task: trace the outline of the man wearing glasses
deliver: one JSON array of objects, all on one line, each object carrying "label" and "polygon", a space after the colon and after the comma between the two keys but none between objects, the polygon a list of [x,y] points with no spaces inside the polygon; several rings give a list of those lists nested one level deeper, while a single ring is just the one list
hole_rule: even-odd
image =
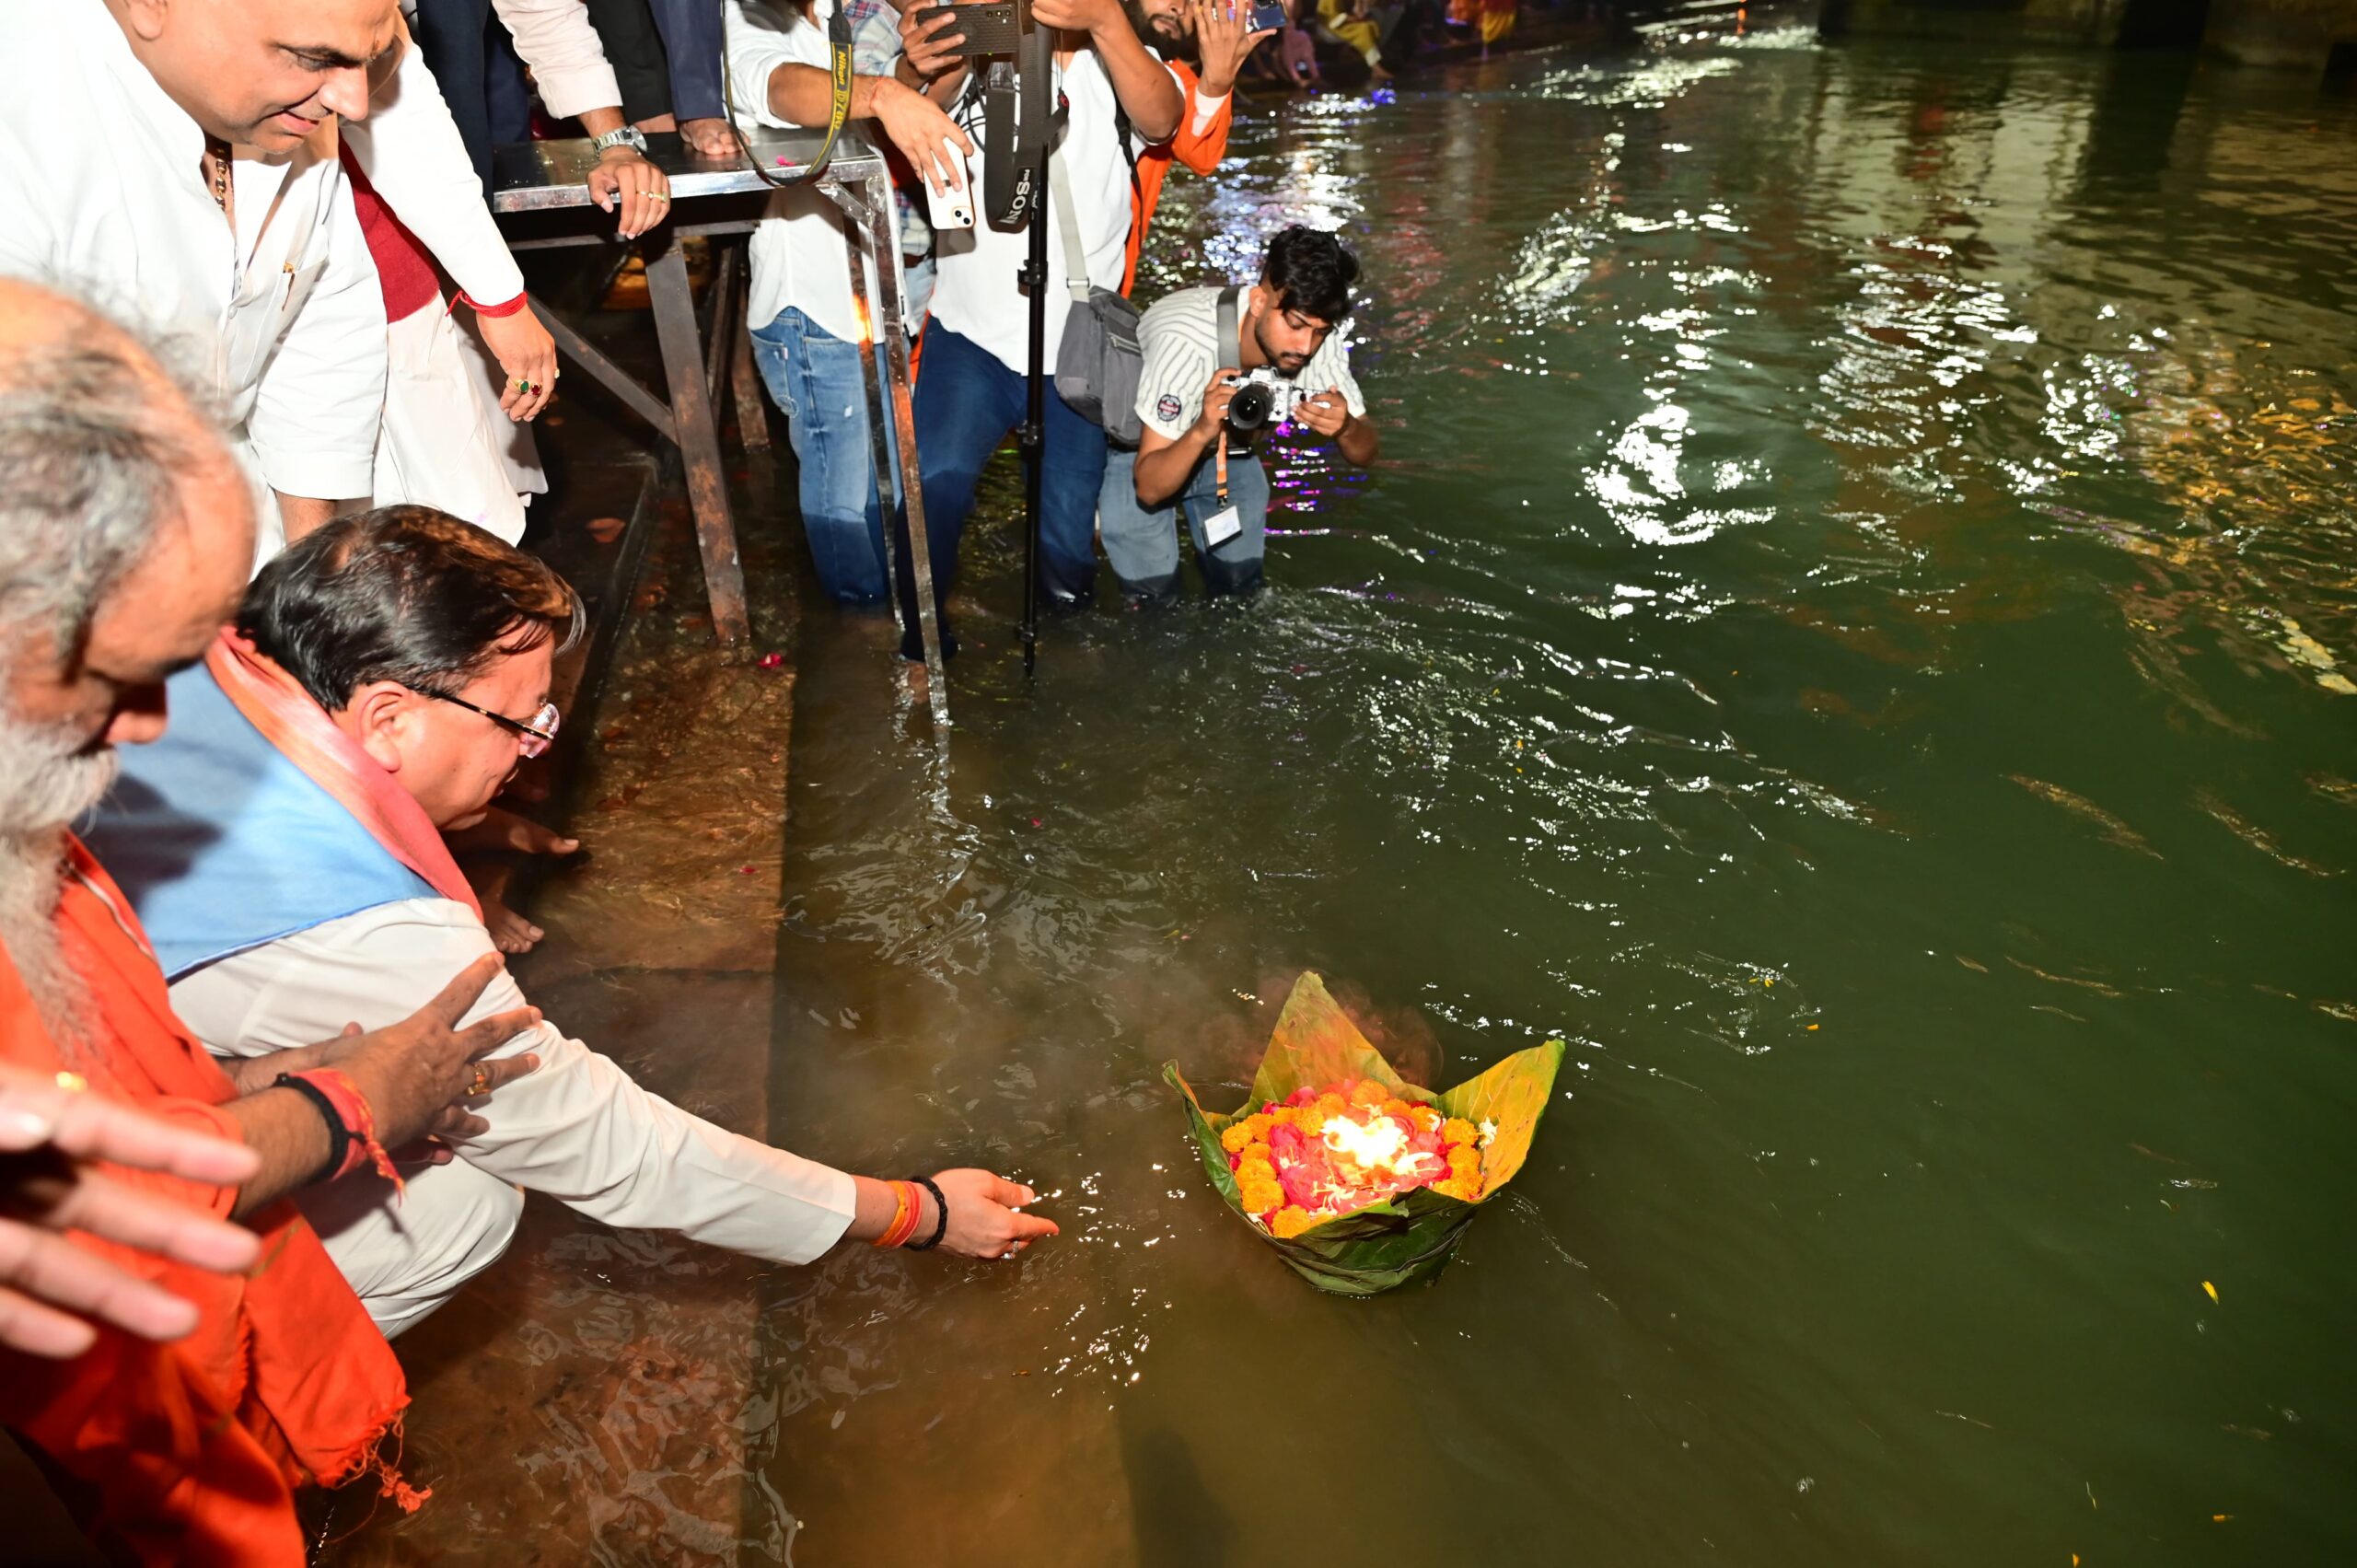
[{"label": "man wearing glasses", "polygon": [[[442,835],[479,821],[523,758],[541,752],[557,733],[552,663],[580,633],[579,600],[545,564],[439,511],[401,505],[332,522],[270,563],[250,586],[233,630],[168,687],[173,722],[162,741],[132,759],[90,837],[145,924],[181,1020],[216,1057],[249,1059],[334,1037],[344,1023],[401,1018],[494,947]],[[667,1228],[775,1262],[808,1262],[844,1238],[900,1237],[969,1256],[1006,1256],[1054,1227],[1010,1209],[1032,1195],[984,1170],[939,1171],[929,1189],[854,1177],[715,1127],[641,1089],[613,1063],[541,1020],[485,1059],[496,1064],[528,1051],[538,1068],[469,1103],[462,1124],[441,1131],[456,1159],[443,1165],[399,1165],[407,1191],[368,1161],[302,1190],[296,1200],[380,1329],[398,1335],[505,1250],[529,1188],[615,1226]],[[483,991],[477,1011],[527,1005],[504,971]]]}]

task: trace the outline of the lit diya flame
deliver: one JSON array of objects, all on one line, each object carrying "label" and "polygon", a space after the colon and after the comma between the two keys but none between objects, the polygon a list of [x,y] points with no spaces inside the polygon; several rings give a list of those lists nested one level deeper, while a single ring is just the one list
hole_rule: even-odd
[{"label": "lit diya flame", "polygon": [[1413,1179],[1420,1167],[1439,1164],[1429,1153],[1409,1150],[1409,1130],[1398,1118],[1380,1114],[1364,1122],[1339,1114],[1326,1119],[1321,1129],[1321,1138],[1329,1151],[1354,1163],[1372,1175],[1397,1179]]}]

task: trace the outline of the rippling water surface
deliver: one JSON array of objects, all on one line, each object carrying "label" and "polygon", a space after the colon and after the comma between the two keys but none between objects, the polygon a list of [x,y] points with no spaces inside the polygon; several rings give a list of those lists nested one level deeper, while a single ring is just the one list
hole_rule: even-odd
[{"label": "rippling water surface", "polygon": [[[1704,21],[1597,53],[1517,57],[1367,102],[1251,104],[1219,183],[1174,179],[1143,294],[1249,268],[1265,234],[1295,219],[1347,228],[1368,265],[1356,360],[1387,448],[1372,476],[1295,450],[1262,601],[1052,623],[1028,685],[1010,634],[1018,556],[1009,527],[974,539],[946,761],[892,688],[884,637],[819,615],[804,631],[774,1132],[812,1155],[885,1172],[973,1160],[1014,1167],[1049,1192],[1063,1237],[992,1268],[864,1252],[767,1281],[766,1475],[753,1545],[807,1563],[2321,1562],[2349,1560],[2357,1389],[2351,1131],[2357,1109],[2357,107],[2290,79],[2152,56],[1817,43],[1805,26]],[[1436,1282],[1367,1303],[1322,1298],[1283,1270],[1206,1190],[1159,1066],[1176,1058],[1215,1103],[1237,1099],[1287,984],[1323,971],[1401,1059],[1446,1082],[1553,1034],[1573,1050],[1532,1161]]]}]

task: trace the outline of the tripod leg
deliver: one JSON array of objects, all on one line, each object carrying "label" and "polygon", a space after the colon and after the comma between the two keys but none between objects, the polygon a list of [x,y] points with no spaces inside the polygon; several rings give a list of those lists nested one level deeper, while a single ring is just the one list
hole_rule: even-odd
[{"label": "tripod leg", "polygon": [[1028,253],[1024,274],[1029,307],[1026,397],[1027,416],[1021,438],[1025,462],[1026,541],[1023,615],[1020,633],[1027,677],[1036,669],[1044,462],[1045,409],[1045,342],[1047,309],[1047,229],[1051,218],[1046,197],[1051,175],[1048,150],[1044,145],[1038,155],[1028,229]]}]

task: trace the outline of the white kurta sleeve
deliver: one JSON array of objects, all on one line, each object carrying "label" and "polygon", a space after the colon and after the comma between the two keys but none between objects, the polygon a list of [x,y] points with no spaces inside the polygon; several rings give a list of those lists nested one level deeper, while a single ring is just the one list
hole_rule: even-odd
[{"label": "white kurta sleeve", "polygon": [[360,168],[386,203],[469,297],[486,305],[501,305],[524,292],[524,280],[484,200],[481,183],[450,110],[418,47],[406,48],[393,81],[372,99],[369,119],[343,126],[343,136]]},{"label": "white kurta sleeve", "polygon": [[290,496],[338,500],[372,494],[376,449],[383,412],[386,373],[386,321],[379,281],[341,168],[330,170],[329,214],[320,237],[328,250],[324,267],[261,377],[247,429],[263,474],[273,488]]},{"label": "white kurta sleeve", "polygon": [[[468,1163],[618,1227],[671,1229],[707,1243],[777,1262],[807,1263],[841,1240],[854,1214],[855,1193],[850,1175],[717,1127],[639,1087],[618,1065],[544,1020],[494,1054],[537,1053],[539,1068],[500,1088],[481,1113],[491,1130],[453,1146]],[[246,1056],[333,1039],[347,1020],[376,1029],[410,1016],[469,963],[494,949],[481,923],[455,901],[425,899],[381,906],[227,958],[185,977],[171,988],[175,1011],[216,1055]],[[527,1005],[514,980],[503,970],[470,1013],[468,1019]]]},{"label": "white kurta sleeve", "polygon": [[591,109],[621,106],[622,97],[614,73],[581,0],[493,0],[497,16],[511,36],[518,55],[531,70],[543,105],[554,119],[572,119]]}]

